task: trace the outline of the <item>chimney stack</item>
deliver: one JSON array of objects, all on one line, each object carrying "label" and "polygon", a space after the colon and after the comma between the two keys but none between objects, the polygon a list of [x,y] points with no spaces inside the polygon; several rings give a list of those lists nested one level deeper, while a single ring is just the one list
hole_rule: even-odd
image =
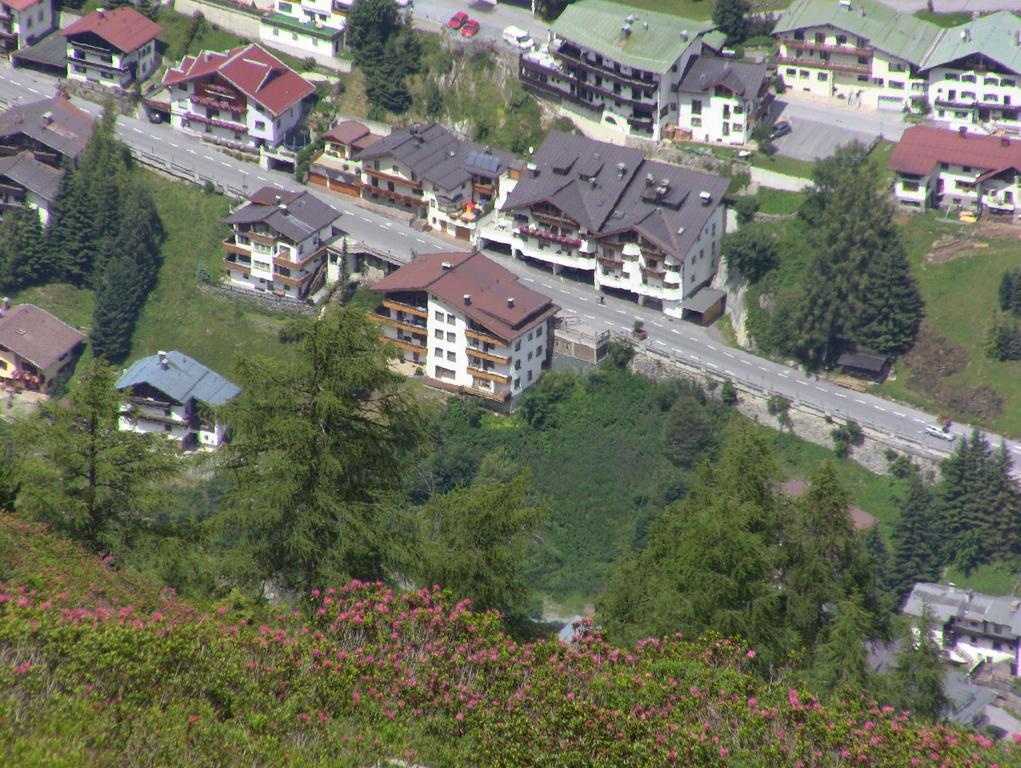
[{"label": "chimney stack", "polygon": [[512,297],[508,297],[507,300],[507,307],[509,308],[513,308],[514,306],[514,298]]},{"label": "chimney stack", "polygon": [[451,269],[451,265],[449,261],[444,261],[440,263],[443,270],[447,270]]},{"label": "chimney stack", "polygon": [[1010,140],[1007,136],[1001,136],[1001,145],[1007,147],[1009,147],[1011,143]]},{"label": "chimney stack", "polygon": [[967,136],[967,127],[965,126],[959,126],[958,131],[959,135],[963,138]]},{"label": "chimney stack", "polygon": [[464,303],[466,306],[471,304],[471,295],[467,293],[463,295],[463,299]]},{"label": "chimney stack", "polygon": [[10,304],[9,297],[4,296],[0,304],[0,317],[2,317],[6,314],[9,309]]},{"label": "chimney stack", "polygon": [[159,366],[164,369],[168,369],[168,362],[167,355],[166,351],[160,350],[157,353],[158,356]]}]

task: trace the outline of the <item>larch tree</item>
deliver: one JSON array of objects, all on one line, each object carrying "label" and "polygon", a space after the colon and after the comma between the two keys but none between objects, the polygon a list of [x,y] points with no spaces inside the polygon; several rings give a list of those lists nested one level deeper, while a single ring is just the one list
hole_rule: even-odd
[{"label": "larch tree", "polygon": [[224,463],[234,485],[228,496],[225,523],[249,543],[263,578],[289,589],[309,590],[327,580],[347,578],[377,579],[384,576],[393,536],[385,523],[392,508],[389,497],[399,489],[423,438],[424,421],[420,405],[408,394],[403,377],[389,368],[396,351],[379,340],[378,327],[361,311],[336,309],[318,321],[306,323],[295,356],[283,362],[260,356],[241,357],[234,376],[243,393],[225,408],[225,418],[234,432]]}]

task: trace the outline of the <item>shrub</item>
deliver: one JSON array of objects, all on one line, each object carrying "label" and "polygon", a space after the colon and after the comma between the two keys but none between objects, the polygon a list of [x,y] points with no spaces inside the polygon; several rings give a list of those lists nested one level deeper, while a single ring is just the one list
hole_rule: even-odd
[{"label": "shrub", "polygon": [[720,399],[725,405],[732,406],[738,402],[738,396],[737,391],[732,381],[727,380],[723,382],[720,392]]}]

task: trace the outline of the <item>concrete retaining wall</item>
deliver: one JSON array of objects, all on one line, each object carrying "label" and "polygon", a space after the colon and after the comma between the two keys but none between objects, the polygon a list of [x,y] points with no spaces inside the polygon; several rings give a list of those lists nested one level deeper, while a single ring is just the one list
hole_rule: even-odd
[{"label": "concrete retaining wall", "polygon": [[253,41],[259,41],[259,16],[254,14],[199,0],[174,0],[174,10],[178,13],[192,17],[196,11],[200,12],[210,24],[214,24],[226,30]]},{"label": "concrete retaining wall", "polygon": [[257,309],[276,313],[280,312],[308,317],[315,317],[318,312],[317,308],[294,300],[246,289],[220,284],[207,284],[201,283],[200,290],[208,295],[241,303]]}]

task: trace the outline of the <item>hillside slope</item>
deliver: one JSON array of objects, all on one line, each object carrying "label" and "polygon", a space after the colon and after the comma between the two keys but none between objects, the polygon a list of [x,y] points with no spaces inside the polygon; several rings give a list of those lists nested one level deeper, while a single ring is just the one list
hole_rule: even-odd
[{"label": "hillside slope", "polygon": [[0,733],[0,764],[24,766],[207,765],[370,765],[383,758],[398,757],[433,765],[541,766],[967,766],[1018,765],[1020,754],[958,729],[920,726],[904,715],[851,700],[823,707],[810,694],[781,682],[768,686],[750,672],[755,652],[724,639],[645,641],[629,652],[615,649],[591,633],[574,649],[550,641],[519,645],[499,631],[496,616],[473,614],[464,603],[452,605],[438,588],[398,594],[383,586],[356,583],[310,596],[309,610],[253,622],[225,607],[202,614],[154,588],[116,572],[38,527],[0,514]]}]

